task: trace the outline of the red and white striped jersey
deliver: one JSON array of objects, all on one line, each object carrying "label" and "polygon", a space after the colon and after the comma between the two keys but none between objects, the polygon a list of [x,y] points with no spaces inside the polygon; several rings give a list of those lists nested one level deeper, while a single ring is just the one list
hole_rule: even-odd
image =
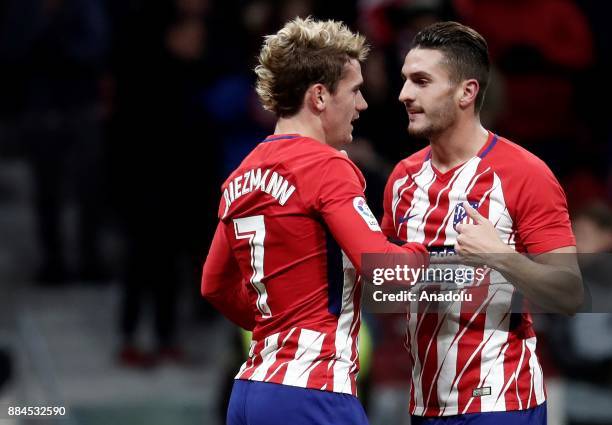
[{"label": "red and white striped jersey", "polygon": [[427,252],[422,245],[398,247],[387,241],[364,199],[365,180],[356,166],[342,153],[313,139],[296,135],[278,135],[269,137],[252,151],[222,185],[222,197],[219,209],[219,224],[204,266],[202,285],[203,295],[232,321],[254,332],[248,358],[235,378],[261,381],[356,395],[356,377],[359,369],[358,350],[361,287],[353,266],[359,271],[363,252],[386,253]]},{"label": "red and white striped jersey", "polygon": [[[383,233],[406,241],[423,243],[430,252],[453,251],[457,235],[455,225],[466,220],[462,203],[467,201],[494,224],[501,239],[520,252],[540,253],[575,244],[568,215],[565,196],[559,184],[545,163],[521,147],[490,133],[487,142],[476,156],[443,174],[432,165],[430,147],[426,148],[401,161],[392,173],[385,188]],[[406,344],[413,364],[410,403],[410,414],[424,416],[442,416],[478,412],[521,410],[536,406],[546,401],[542,372],[536,353],[536,339],[530,314],[510,313],[514,287],[510,285],[488,285],[466,308],[465,302],[450,303],[448,307],[435,311],[431,305],[411,306],[408,320]],[[492,272],[490,279],[502,277],[498,272]]]}]

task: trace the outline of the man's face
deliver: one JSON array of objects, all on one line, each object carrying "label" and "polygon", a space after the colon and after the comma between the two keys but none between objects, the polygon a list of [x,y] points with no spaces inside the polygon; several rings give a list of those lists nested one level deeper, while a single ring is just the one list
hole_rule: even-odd
[{"label": "man's face", "polygon": [[452,83],[449,74],[448,68],[442,63],[444,58],[442,53],[436,50],[415,48],[408,53],[401,71],[405,81],[398,99],[405,105],[409,120],[408,132],[411,136],[422,138],[430,138],[452,126],[456,122],[458,106],[454,98],[457,88],[456,84]]},{"label": "man's face", "polygon": [[325,111],[325,117],[323,123],[326,136],[327,144],[333,147],[338,148],[352,141],[353,121],[359,117],[359,113],[367,108],[367,104],[360,90],[363,81],[360,64],[356,59],[352,59],[345,65],[344,76],[337,85],[335,93],[330,95],[329,105]]}]

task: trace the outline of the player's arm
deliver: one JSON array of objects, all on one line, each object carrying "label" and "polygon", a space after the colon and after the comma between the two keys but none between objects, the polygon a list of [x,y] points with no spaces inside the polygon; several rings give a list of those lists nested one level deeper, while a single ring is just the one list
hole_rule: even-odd
[{"label": "player's arm", "polygon": [[201,293],[213,306],[231,321],[245,329],[252,330],[255,325],[255,311],[249,300],[248,291],[238,264],[233,254],[224,228],[224,224],[220,221],[218,225],[206,260],[204,265],[201,286]]},{"label": "player's arm", "polygon": [[498,271],[520,291],[527,299],[550,312],[556,312],[571,315],[577,312],[583,301],[583,288],[581,274],[577,262],[575,246],[562,247],[538,254],[530,258],[517,252],[511,247],[501,241],[493,224],[466,203],[463,203],[468,215],[474,220],[474,224],[461,224],[457,226],[458,235],[455,250],[459,257],[460,261],[473,265],[485,264]]},{"label": "player's arm", "polygon": [[377,254],[412,254],[408,260],[413,267],[418,267],[427,261],[427,250],[422,244],[406,243],[401,246],[389,242],[382,232],[376,219],[365,202],[363,187],[356,172],[346,160],[336,159],[323,171],[318,199],[318,209],[331,233],[359,273],[361,269],[361,255],[366,253]]}]

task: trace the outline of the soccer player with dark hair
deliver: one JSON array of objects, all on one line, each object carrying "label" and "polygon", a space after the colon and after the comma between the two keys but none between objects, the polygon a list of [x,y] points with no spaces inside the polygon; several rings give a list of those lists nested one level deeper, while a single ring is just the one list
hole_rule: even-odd
[{"label": "soccer player with dark hair", "polygon": [[356,376],[359,370],[358,347],[361,284],[354,270],[361,270],[361,253],[419,253],[415,257],[427,257],[422,244],[395,245],[388,242],[364,199],[365,182],[359,170],[339,149],[352,140],[352,123],[367,106],[360,90],[363,81],[360,66],[368,51],[364,38],[338,22],[298,18],[288,23],[277,33],[266,37],[259,56],[256,90],[265,108],[274,112],[278,119],[274,133],[259,144],[222,185],[218,226],[203,270],[202,293],[224,316],[253,333],[249,357],[236,376],[227,414],[228,425],[368,424],[363,409],[356,396]]},{"label": "soccer player with dark hair", "polygon": [[488,81],[489,63],[487,43],[475,30],[455,22],[441,22],[425,28],[415,36],[401,71],[405,82],[398,98],[405,106],[409,119],[408,133],[414,137],[428,139],[430,145],[401,161],[390,175],[385,192],[383,230],[389,236],[424,244],[433,256],[443,254],[470,265],[485,265],[493,269],[487,279],[500,278],[509,283],[510,291],[500,290],[502,285],[489,284],[476,297],[476,308],[461,301],[434,309],[430,304],[408,313],[407,344],[413,366],[410,411],[414,424],[546,424],[545,393],[542,372],[535,352],[536,338],[529,313],[512,311],[512,301],[519,292],[529,301],[551,312],[574,314],[582,302],[583,287],[575,256],[576,250],[564,194],[557,180],[543,161],[510,141],[483,128],[479,116]]}]

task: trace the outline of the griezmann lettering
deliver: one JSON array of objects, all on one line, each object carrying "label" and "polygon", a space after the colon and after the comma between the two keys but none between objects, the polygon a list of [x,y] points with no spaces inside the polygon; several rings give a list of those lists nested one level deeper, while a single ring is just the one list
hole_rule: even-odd
[{"label": "griezmann lettering", "polygon": [[277,172],[266,169],[263,171],[259,168],[246,171],[245,173],[236,177],[230,182],[223,192],[223,197],[225,201],[225,210],[223,216],[225,218],[232,203],[243,195],[256,191],[260,191],[268,194],[275,198],[282,207],[295,192],[295,186],[290,183],[286,178]]}]

